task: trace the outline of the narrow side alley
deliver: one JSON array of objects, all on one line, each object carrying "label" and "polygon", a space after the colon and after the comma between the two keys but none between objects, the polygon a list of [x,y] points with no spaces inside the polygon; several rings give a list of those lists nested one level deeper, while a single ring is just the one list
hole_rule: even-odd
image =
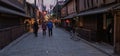
[{"label": "narrow side alley", "polygon": [[59,28],[54,28],[53,32],[53,36],[51,37],[48,36],[48,34],[45,36],[42,35],[42,32],[40,28],[39,31],[38,37],[36,37],[32,34],[34,33],[30,33],[27,37],[20,37],[23,38],[22,40],[18,42],[14,45],[12,45],[5,50],[0,53],[3,55],[0,55],[1,56],[107,56],[107,55],[101,52],[85,43],[81,41],[74,41],[70,39],[71,36],[66,32],[63,30]]}]

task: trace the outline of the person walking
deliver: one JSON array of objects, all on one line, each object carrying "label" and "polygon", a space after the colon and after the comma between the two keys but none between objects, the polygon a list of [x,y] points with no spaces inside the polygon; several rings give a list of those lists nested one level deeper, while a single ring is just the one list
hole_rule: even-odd
[{"label": "person walking", "polygon": [[47,25],[46,27],[46,22],[44,22],[46,21],[42,22],[42,26],[43,36],[46,35],[46,31]]},{"label": "person walking", "polygon": [[36,20],[33,24],[33,32],[37,38],[38,35],[38,31],[39,27],[37,22]]},{"label": "person walking", "polygon": [[53,32],[52,33],[53,25],[52,21],[49,20],[47,24],[48,32],[49,36],[52,36]]}]

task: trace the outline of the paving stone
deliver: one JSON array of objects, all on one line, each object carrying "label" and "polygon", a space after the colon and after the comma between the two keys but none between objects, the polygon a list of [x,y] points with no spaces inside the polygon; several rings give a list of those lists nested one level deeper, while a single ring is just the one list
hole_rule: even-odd
[{"label": "paving stone", "polygon": [[42,35],[41,29],[39,29],[39,32],[38,37],[35,37],[32,33],[23,39],[15,45],[14,45],[10,47],[8,47],[8,49],[0,53],[5,53],[5,55],[12,56],[107,56],[107,55],[101,52],[95,48],[94,48],[87,44],[81,41],[74,41],[70,39],[71,37],[69,34],[61,29],[57,28],[54,28],[53,32],[53,36],[49,37],[48,34],[45,36]]}]

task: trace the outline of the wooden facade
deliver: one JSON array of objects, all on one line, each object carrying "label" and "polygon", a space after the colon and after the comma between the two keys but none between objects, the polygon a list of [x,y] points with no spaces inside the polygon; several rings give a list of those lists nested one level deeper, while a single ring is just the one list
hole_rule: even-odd
[{"label": "wooden facade", "polygon": [[[119,19],[120,12],[119,14],[120,10],[119,12],[118,9],[116,13],[113,12],[116,11],[116,10],[113,9],[119,5],[120,6],[119,2],[120,4],[120,1],[118,0],[75,0],[76,1],[75,4],[77,5],[73,6],[73,4],[74,2],[70,2],[66,4],[68,5],[66,5],[68,8],[68,15],[69,15],[76,12],[78,13],[78,17],[73,19],[79,20],[75,23],[77,23],[77,32],[81,35],[79,36],[83,36],[84,39],[91,41],[101,42],[105,42],[108,43],[114,47],[115,47],[115,49],[116,53],[120,53],[120,43],[119,36],[120,38],[119,33],[120,33],[119,28],[120,28],[119,25],[120,25],[119,21],[120,17]],[[76,7],[76,9],[75,10],[72,8]],[[74,0],[72,0],[70,0],[72,1]]]},{"label": "wooden facade", "polygon": [[27,23],[26,26],[27,31],[30,31],[31,33],[32,29],[32,24],[34,23],[35,17],[35,8],[32,6],[33,5],[27,2],[25,4],[25,12],[27,17],[26,18],[24,21],[24,23]]},{"label": "wooden facade", "polygon": [[0,6],[1,6],[0,10],[1,8],[0,13],[0,49],[1,49],[13,41],[26,32],[26,30],[24,24],[24,20],[26,15],[24,10],[24,6],[25,0],[17,1],[19,0],[0,0]]},{"label": "wooden facade", "polygon": [[[109,10],[101,13],[88,14],[83,14],[85,15],[79,16],[80,21],[79,19],[79,23],[78,28],[79,26],[79,31],[78,33],[85,37],[86,40],[101,42],[101,41],[104,42],[108,43],[115,47],[115,49],[116,53],[120,53],[120,46],[119,42],[120,44],[119,36],[120,38],[119,34],[120,30],[119,32],[119,25],[120,23],[118,22],[119,20],[118,21],[119,17],[119,12],[118,10],[116,14],[113,14],[113,11],[115,11],[114,9],[111,11]],[[98,8],[102,10],[101,8],[102,8],[112,5],[119,4],[119,2],[116,2],[119,0],[95,0],[92,2],[88,0],[84,0],[83,2],[83,0],[79,0],[79,6],[78,4],[79,11],[78,9],[79,13],[86,11],[84,12],[87,12],[88,10],[88,13],[89,13],[89,9],[90,10],[94,10]],[[108,34],[108,32],[109,28],[113,30],[112,32]],[[114,26],[113,24],[110,28],[111,23],[114,24]],[[111,22],[115,21],[114,22],[114,23]]]},{"label": "wooden facade", "polygon": [[78,2],[79,2],[77,6],[78,6],[79,10],[79,12],[87,10],[98,7],[104,6],[109,4],[116,3],[117,0],[78,0]]},{"label": "wooden facade", "polygon": [[4,47],[19,37],[25,33],[28,32],[30,25],[28,23],[30,22],[24,22],[26,21],[30,21],[28,20],[34,17],[35,10],[34,12],[34,7],[28,6],[28,3],[26,6],[26,1],[24,0],[0,0],[0,49],[4,48]]},{"label": "wooden facade", "polygon": [[62,8],[61,11],[61,17],[63,17],[67,16],[67,7],[66,6]]},{"label": "wooden facade", "polygon": [[117,0],[105,0],[104,2],[105,4],[109,4],[112,3],[117,2]]},{"label": "wooden facade", "polygon": [[83,0],[79,0],[79,4],[78,2],[79,6],[79,8],[78,6],[79,10],[78,8],[79,12],[84,10],[85,5],[82,4],[84,4]]},{"label": "wooden facade", "polygon": [[75,0],[71,0],[67,5],[68,9],[67,12],[68,10],[68,15],[69,15],[76,12],[76,4]]},{"label": "wooden facade", "polygon": [[[66,16],[66,17],[70,15],[76,13],[77,13],[76,6],[76,0],[71,0],[65,4],[61,10],[61,14],[63,18],[64,17]],[[72,18],[72,17],[71,16],[71,18]],[[66,18],[66,19],[67,19],[68,18]]]},{"label": "wooden facade", "polygon": [[[0,0],[0,2],[1,4],[0,4],[1,5],[0,16],[1,18],[0,19],[1,21],[3,21],[3,22],[0,22],[0,28],[6,28],[6,27],[10,27],[10,26],[16,26],[16,25],[24,24],[24,21],[23,21],[24,20],[24,18],[26,15],[24,10],[24,3],[25,3],[25,0],[20,0],[23,1],[24,3],[22,3],[17,0]],[[18,18],[18,19],[15,19],[15,18]],[[6,19],[8,19],[6,20]],[[10,19],[11,18],[11,19]],[[6,21],[6,22],[5,22]],[[23,22],[22,22],[23,21]]]},{"label": "wooden facade", "polygon": [[115,50],[115,52],[120,54],[120,10],[116,10],[115,16],[114,19],[114,23],[115,21],[114,26],[114,39],[115,43],[114,41],[115,46],[114,44]]}]

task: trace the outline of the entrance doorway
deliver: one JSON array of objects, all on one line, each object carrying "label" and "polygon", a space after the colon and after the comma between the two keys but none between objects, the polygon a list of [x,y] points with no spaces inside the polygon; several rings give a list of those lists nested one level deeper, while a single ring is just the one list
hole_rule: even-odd
[{"label": "entrance doorway", "polygon": [[113,38],[114,32],[114,15],[111,14],[113,13],[108,13],[106,16],[106,42],[109,44],[113,45],[114,41],[114,36]]}]

